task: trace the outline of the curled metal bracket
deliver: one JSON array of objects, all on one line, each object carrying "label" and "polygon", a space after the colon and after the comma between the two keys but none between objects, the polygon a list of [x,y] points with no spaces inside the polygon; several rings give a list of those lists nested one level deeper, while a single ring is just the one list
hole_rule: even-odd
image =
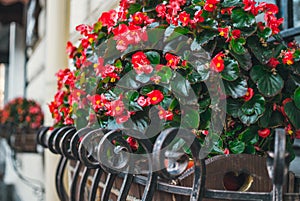
[{"label": "curled metal bracket", "polygon": [[[165,166],[166,156],[167,151],[167,146],[174,142],[175,137],[183,140],[189,144],[191,152],[194,162],[194,177],[192,189],[190,199],[190,201],[202,200],[204,196],[205,186],[205,175],[206,171],[205,166],[205,161],[199,157],[200,149],[201,149],[200,145],[195,136],[191,131],[185,129],[177,128],[171,128],[167,129],[160,133],[154,145],[153,152],[154,158],[153,160],[155,168],[159,170],[158,172],[160,176],[164,178],[169,180],[175,177],[169,172]],[[174,175],[177,176],[178,174]]]},{"label": "curled metal bracket", "polygon": [[97,159],[97,151],[98,145],[101,139],[108,131],[109,130],[101,129],[95,129],[97,130],[93,130],[86,134],[82,139],[80,143],[78,151],[79,155],[79,159],[86,167],[91,168],[98,168],[100,167],[99,162],[95,159]]}]

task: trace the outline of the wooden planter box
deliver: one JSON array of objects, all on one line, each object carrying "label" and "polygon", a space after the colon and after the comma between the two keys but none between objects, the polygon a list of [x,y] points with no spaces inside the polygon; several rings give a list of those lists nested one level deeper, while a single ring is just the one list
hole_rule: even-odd
[{"label": "wooden planter box", "polygon": [[37,152],[37,130],[30,130],[23,129],[25,130],[19,129],[18,129],[8,134],[10,135],[5,138],[8,140],[8,143],[13,150],[17,152],[26,152],[33,153]]}]

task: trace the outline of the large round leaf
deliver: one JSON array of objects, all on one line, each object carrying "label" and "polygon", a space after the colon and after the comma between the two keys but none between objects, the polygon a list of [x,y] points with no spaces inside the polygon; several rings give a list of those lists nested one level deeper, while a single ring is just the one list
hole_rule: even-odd
[{"label": "large round leaf", "polygon": [[243,38],[239,38],[237,39],[232,39],[230,42],[230,49],[234,51],[235,53],[240,55],[246,53],[246,50],[244,46],[246,42],[247,41]]},{"label": "large round leaf", "polygon": [[270,49],[265,48],[267,47],[262,46],[261,42],[260,44],[260,39],[256,36],[252,36],[247,39],[247,44],[251,51],[258,60],[263,64],[269,63],[267,62],[273,57],[273,53],[275,53]]},{"label": "large round leaf", "polygon": [[243,4],[239,1],[241,0],[224,0],[222,3],[222,7],[230,7],[237,6]]},{"label": "large round leaf", "polygon": [[270,104],[266,106],[266,109],[263,115],[263,116],[260,117],[259,122],[260,126],[264,128],[270,127],[268,128],[275,127],[283,126],[284,120],[284,118],[281,112],[277,111],[273,111],[273,106],[274,105]]},{"label": "large round leaf", "polygon": [[268,69],[267,67],[259,65],[253,67],[250,73],[250,75],[252,79],[257,85],[258,90],[265,96],[268,97],[273,97],[281,92],[281,91],[284,86],[284,81],[280,75],[279,74],[275,74]]},{"label": "large round leaf", "polygon": [[238,117],[239,111],[242,105],[240,101],[236,100],[237,99],[228,98],[226,102],[227,102],[227,113],[233,117],[236,118]]},{"label": "large round leaf", "polygon": [[235,60],[231,60],[227,59],[226,61],[225,59],[224,65],[225,63],[225,67],[224,69],[221,73],[222,78],[229,81],[233,81],[237,79],[239,76],[239,71],[238,64]]},{"label": "large round leaf", "polygon": [[300,108],[300,87],[298,87],[295,91],[294,96],[294,100],[295,104],[299,110]]},{"label": "large round leaf", "polygon": [[232,13],[231,17],[234,23],[234,27],[241,29],[242,28],[251,27],[255,22],[255,16],[247,12],[246,12],[242,9],[234,9],[232,12]]},{"label": "large round leaf", "polygon": [[248,125],[256,123],[260,116],[264,113],[265,109],[265,101],[264,97],[258,94],[257,94],[254,96],[248,101],[244,103],[239,111],[239,118],[243,123]]},{"label": "large round leaf", "polygon": [[223,80],[225,90],[227,95],[228,95],[234,98],[238,98],[244,96],[246,93],[248,88],[247,85],[247,81],[241,78],[236,79],[238,80],[233,81],[229,81]]},{"label": "large round leaf", "polygon": [[284,110],[290,121],[296,128],[296,129],[300,129],[300,109],[298,109],[294,103],[295,102],[289,102],[285,104],[284,109]]},{"label": "large round leaf", "polygon": [[252,63],[251,56],[248,50],[246,49],[244,54],[238,54],[231,50],[230,53],[238,62],[241,68],[243,68],[243,69],[248,71],[252,67]]},{"label": "large round leaf", "polygon": [[230,149],[232,153],[236,154],[240,154],[244,152],[245,148],[245,142],[239,141],[240,140],[237,140],[229,142],[229,149]]},{"label": "large round leaf", "polygon": [[191,128],[195,129],[198,128],[200,120],[200,116],[198,112],[196,112],[198,111],[190,108],[188,110],[188,108],[184,110],[184,113],[182,117],[182,121],[180,126],[185,127],[183,128],[188,128],[192,129]]}]

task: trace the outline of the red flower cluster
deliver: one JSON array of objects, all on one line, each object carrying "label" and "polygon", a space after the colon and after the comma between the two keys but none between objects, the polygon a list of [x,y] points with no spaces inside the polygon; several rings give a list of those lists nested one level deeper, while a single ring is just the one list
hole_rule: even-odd
[{"label": "red flower cluster", "polygon": [[259,14],[260,12],[264,12],[265,14],[264,18],[266,23],[266,26],[270,28],[272,30],[273,34],[278,34],[280,30],[279,29],[278,27],[283,23],[283,18],[277,19],[277,17],[275,16],[278,12],[278,7],[274,4],[272,4],[264,2],[259,3],[257,7],[256,4],[258,3],[254,0],[243,0],[244,6],[245,4],[244,9],[245,11],[250,12],[255,16]]},{"label": "red flower cluster", "polygon": [[70,71],[70,69],[65,69],[63,70],[59,70],[57,74],[55,75],[57,76],[58,90],[55,95],[53,100],[48,106],[53,118],[55,122],[53,123],[56,125],[69,125],[74,124],[74,121],[72,117],[72,103],[78,101],[83,94],[85,93],[78,90],[74,92],[71,93],[74,87],[75,83],[75,77],[74,72]]},{"label": "red flower cluster", "polygon": [[108,77],[110,81],[110,82],[114,82],[119,79],[119,77],[116,71],[117,71],[116,67],[108,64],[104,66],[104,62],[103,58],[99,57],[98,59],[98,63],[94,65],[95,72],[97,76],[101,76],[103,79]]},{"label": "red flower cluster", "polygon": [[173,113],[171,111],[167,110],[164,110],[160,105],[158,106],[159,110],[158,114],[160,119],[165,119],[163,120],[169,121],[173,120]]},{"label": "red flower cluster", "polygon": [[286,50],[288,51],[283,51],[282,54],[282,62],[285,64],[290,65],[294,64],[293,53],[291,50]]},{"label": "red flower cluster", "polygon": [[233,39],[237,39],[241,37],[241,31],[238,29],[232,30],[231,32],[230,27],[226,27],[224,28],[218,28],[219,34],[221,36],[227,39],[226,42],[230,42]]},{"label": "red flower cluster", "polygon": [[128,45],[133,45],[138,44],[142,41],[146,41],[148,40],[148,36],[146,30],[145,32],[145,28],[132,24],[128,25],[124,24],[120,24],[119,26],[115,27],[112,31],[114,35],[114,38],[117,42],[117,44],[116,48],[120,51],[124,51],[127,49]]},{"label": "red flower cluster", "polygon": [[204,21],[204,19],[202,16],[203,11],[201,10],[196,11],[192,20],[190,14],[185,11],[182,11],[181,5],[182,6],[187,2],[184,0],[172,0],[168,2],[170,3],[168,4],[159,4],[156,8],[157,16],[162,18],[163,19],[167,18],[166,19],[166,21],[170,24],[177,26],[179,22],[180,22],[183,27],[190,25],[195,28],[195,24],[199,22],[199,23]]},{"label": "red flower cluster", "polygon": [[137,102],[140,106],[145,107],[151,105],[155,105],[161,102],[164,98],[163,93],[162,95],[161,91],[157,90],[154,90],[152,91],[147,94],[147,98],[143,97],[145,96],[140,96],[137,101]]},{"label": "red flower cluster", "polygon": [[138,12],[136,13],[131,16],[132,20],[132,23],[135,25],[140,25],[138,26],[144,25],[144,26],[152,23],[153,21],[154,23],[154,19],[150,19],[146,14],[141,12]]},{"label": "red flower cluster", "polygon": [[209,12],[214,12],[212,11],[216,10],[218,2],[219,4],[220,2],[220,0],[207,0],[205,3],[204,7],[203,9]]},{"label": "red flower cluster", "polygon": [[221,72],[223,71],[225,66],[224,65],[224,60],[225,54],[222,52],[221,52],[217,54],[212,60],[210,65],[211,69],[217,72]]},{"label": "red flower cluster", "polygon": [[109,116],[115,117],[117,123],[120,124],[126,122],[130,117],[131,113],[125,109],[125,108],[124,104],[122,100],[122,96],[120,96],[119,99],[109,102],[108,101],[105,105],[107,112],[105,114]]},{"label": "red flower cluster", "polygon": [[133,67],[137,74],[143,74],[141,73],[149,74],[153,71],[153,67],[151,66],[150,62],[144,52],[139,51],[132,55],[132,63]]},{"label": "red flower cluster", "polygon": [[102,26],[106,26],[108,30],[108,32],[110,32],[112,28],[116,25],[117,21],[117,12],[115,10],[111,10],[108,12],[103,12],[99,19],[98,18],[98,22],[101,22]]},{"label": "red flower cluster", "polygon": [[27,98],[23,98],[19,97],[21,98],[16,98],[12,100],[6,104],[1,112],[1,119],[0,123],[5,125],[9,125],[12,124],[16,127],[26,129],[26,128],[37,129],[43,124],[44,116],[44,115],[41,108],[39,104],[33,100],[25,99]]},{"label": "red flower cluster", "polygon": [[179,65],[180,59],[180,57],[169,53],[168,52],[165,56],[165,58],[167,61],[167,66],[171,67],[173,69],[177,69],[175,68]]},{"label": "red flower cluster", "polygon": [[273,69],[275,69],[277,66],[278,65],[281,63],[275,58],[271,58],[268,63],[267,65]]}]

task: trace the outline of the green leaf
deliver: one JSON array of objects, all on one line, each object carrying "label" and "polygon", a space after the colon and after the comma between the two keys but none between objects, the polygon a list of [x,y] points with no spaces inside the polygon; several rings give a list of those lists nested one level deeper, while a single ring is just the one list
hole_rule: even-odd
[{"label": "green leaf", "polygon": [[165,32],[165,36],[164,41],[167,42],[174,40],[174,39],[179,37],[180,36],[186,35],[189,31],[190,30],[184,27],[176,27],[172,25],[170,25],[166,30]]},{"label": "green leaf", "polygon": [[102,23],[98,21],[98,22],[94,24],[94,29],[93,27],[94,32],[99,32],[102,28]]},{"label": "green leaf", "polygon": [[238,63],[234,60],[228,59],[223,60],[225,61],[224,63],[225,67],[223,71],[221,73],[222,78],[228,81],[232,81],[236,80],[239,76],[239,72]]},{"label": "green leaf", "polygon": [[296,107],[295,103],[293,102],[289,102],[285,104],[284,109],[284,110],[290,121],[296,129],[300,129],[300,109]]},{"label": "green leaf", "polygon": [[236,140],[234,141],[229,142],[229,148],[232,153],[236,154],[240,154],[244,152],[245,148],[246,147],[244,142]]},{"label": "green leaf", "polygon": [[164,83],[169,83],[170,80],[173,74],[171,68],[166,66],[163,66],[161,70],[157,72],[157,75],[161,77],[161,82]]},{"label": "green leaf", "polygon": [[256,21],[255,20],[255,16],[251,14],[246,12],[242,9],[234,9],[232,12],[232,13],[231,17],[234,23],[233,26],[240,29],[240,28],[249,27],[253,25]]},{"label": "green leaf", "polygon": [[132,73],[127,73],[126,75],[122,77],[123,78],[118,81],[120,82],[117,82],[117,86],[120,88],[135,89],[139,88],[140,86],[140,82],[139,84],[136,80],[137,76]]},{"label": "green leaf", "polygon": [[263,116],[260,117],[259,122],[261,126],[261,127],[265,128],[269,127],[270,128],[276,127],[283,126],[284,122],[284,118],[281,112],[277,111],[273,111],[273,106],[274,105],[270,104],[266,107],[266,110],[263,115]]},{"label": "green leaf", "polygon": [[141,94],[144,95],[145,95],[154,90],[154,86],[152,85],[145,85],[147,86],[143,86],[140,91]]},{"label": "green leaf", "polygon": [[200,77],[200,81],[204,81],[208,79],[210,74],[210,68],[205,64],[203,64],[203,61],[197,60],[193,65],[194,69],[196,69],[199,74],[201,78]]},{"label": "green leaf", "polygon": [[250,75],[252,79],[257,85],[258,90],[265,96],[268,97],[273,97],[281,92],[281,91],[284,86],[284,81],[280,75],[279,74],[275,74],[268,68],[264,66],[258,65],[253,67],[250,73]]},{"label": "green leaf", "polygon": [[127,110],[132,111],[143,111],[143,107],[141,107],[138,103],[134,101],[130,101],[128,104],[124,101],[125,106]]},{"label": "green leaf", "polygon": [[217,35],[218,37],[218,32],[211,30],[207,30],[203,31],[201,33],[197,34],[196,38],[193,42],[191,46],[191,50],[197,50],[198,47],[199,49],[198,45],[202,45],[207,43],[211,40],[213,40]]},{"label": "green leaf", "polygon": [[175,109],[179,104],[178,100],[175,98],[173,99],[172,100],[169,106],[169,110],[171,110],[171,111]]},{"label": "green leaf", "polygon": [[131,4],[129,8],[128,7],[128,12],[129,16],[131,14],[133,14],[141,10],[142,9],[142,5],[141,4],[135,3],[136,4]]},{"label": "green leaf", "polygon": [[230,49],[232,49],[235,53],[240,55],[245,53],[246,52],[246,48],[245,50],[244,46],[246,42],[247,41],[243,38],[239,38],[237,39],[232,39],[230,42]]},{"label": "green leaf", "polygon": [[252,50],[251,51],[254,55],[262,64],[266,64],[273,56],[273,51],[262,46],[260,42],[260,39],[256,36],[251,36],[253,37],[249,37],[247,40],[248,47]]},{"label": "green leaf", "polygon": [[238,80],[233,81],[229,81],[223,80],[225,90],[227,95],[229,95],[234,98],[238,98],[244,96],[246,93],[248,88],[247,85],[247,81],[241,78],[236,79]]},{"label": "green leaf", "polygon": [[204,97],[200,99],[198,103],[200,108],[205,108],[209,107],[211,103],[211,99],[209,94],[205,95],[204,96]]},{"label": "green leaf", "polygon": [[237,6],[241,5],[241,4],[240,0],[225,0],[221,3],[222,7],[230,7]]},{"label": "green leaf", "polygon": [[143,11],[143,12],[147,13],[152,11],[155,10],[156,6],[164,1],[160,0],[144,0],[143,3],[139,3],[142,4],[144,6]]},{"label": "green leaf", "polygon": [[238,117],[239,111],[242,105],[243,104],[239,101],[235,99],[229,98],[227,100],[227,113],[233,117],[236,118]]},{"label": "green leaf", "polygon": [[187,77],[190,83],[193,84],[198,83],[202,81],[203,81],[203,79],[200,74],[193,70]]},{"label": "green leaf", "polygon": [[198,128],[200,120],[200,117],[197,111],[193,109],[186,109],[185,108],[184,113],[182,117],[182,122],[181,126],[183,126],[185,128]]},{"label": "green leaf", "polygon": [[171,84],[171,91],[180,97],[182,96],[187,97],[189,96],[192,89],[188,81],[189,80],[184,79],[181,75],[177,74],[176,75],[173,80],[172,80],[170,84]]},{"label": "green leaf", "polygon": [[252,145],[257,143],[259,139],[259,136],[257,135],[258,127],[254,126],[250,127],[249,127],[241,133],[240,132],[238,139],[248,144],[252,144]]},{"label": "green leaf", "polygon": [[264,113],[265,109],[265,101],[264,97],[258,94],[257,94],[254,96],[248,101],[244,103],[239,111],[239,118],[244,124],[248,125],[256,123],[260,116]]},{"label": "green leaf", "polygon": [[157,52],[153,51],[149,51],[145,53],[147,57],[151,63],[152,64],[160,64],[160,54]]},{"label": "green leaf", "polygon": [[125,96],[126,98],[131,101],[136,101],[138,99],[139,95],[139,93],[135,90],[131,90],[127,92],[126,91]]},{"label": "green leaf", "polygon": [[238,62],[240,66],[240,67],[247,71],[251,69],[252,65],[251,55],[250,54],[248,50],[246,49],[245,48],[245,53],[243,54],[238,54],[232,51],[230,51],[230,53]]},{"label": "green leaf", "polygon": [[294,100],[295,104],[299,110],[300,108],[300,87],[299,87],[295,90],[294,95]]},{"label": "green leaf", "polygon": [[200,113],[200,128],[203,129],[208,129],[211,121],[211,109],[209,108],[204,111],[205,112]]},{"label": "green leaf", "polygon": [[269,38],[272,34],[272,29],[268,27],[267,27],[261,32],[262,31],[258,31],[258,36],[264,38],[265,39]]}]

